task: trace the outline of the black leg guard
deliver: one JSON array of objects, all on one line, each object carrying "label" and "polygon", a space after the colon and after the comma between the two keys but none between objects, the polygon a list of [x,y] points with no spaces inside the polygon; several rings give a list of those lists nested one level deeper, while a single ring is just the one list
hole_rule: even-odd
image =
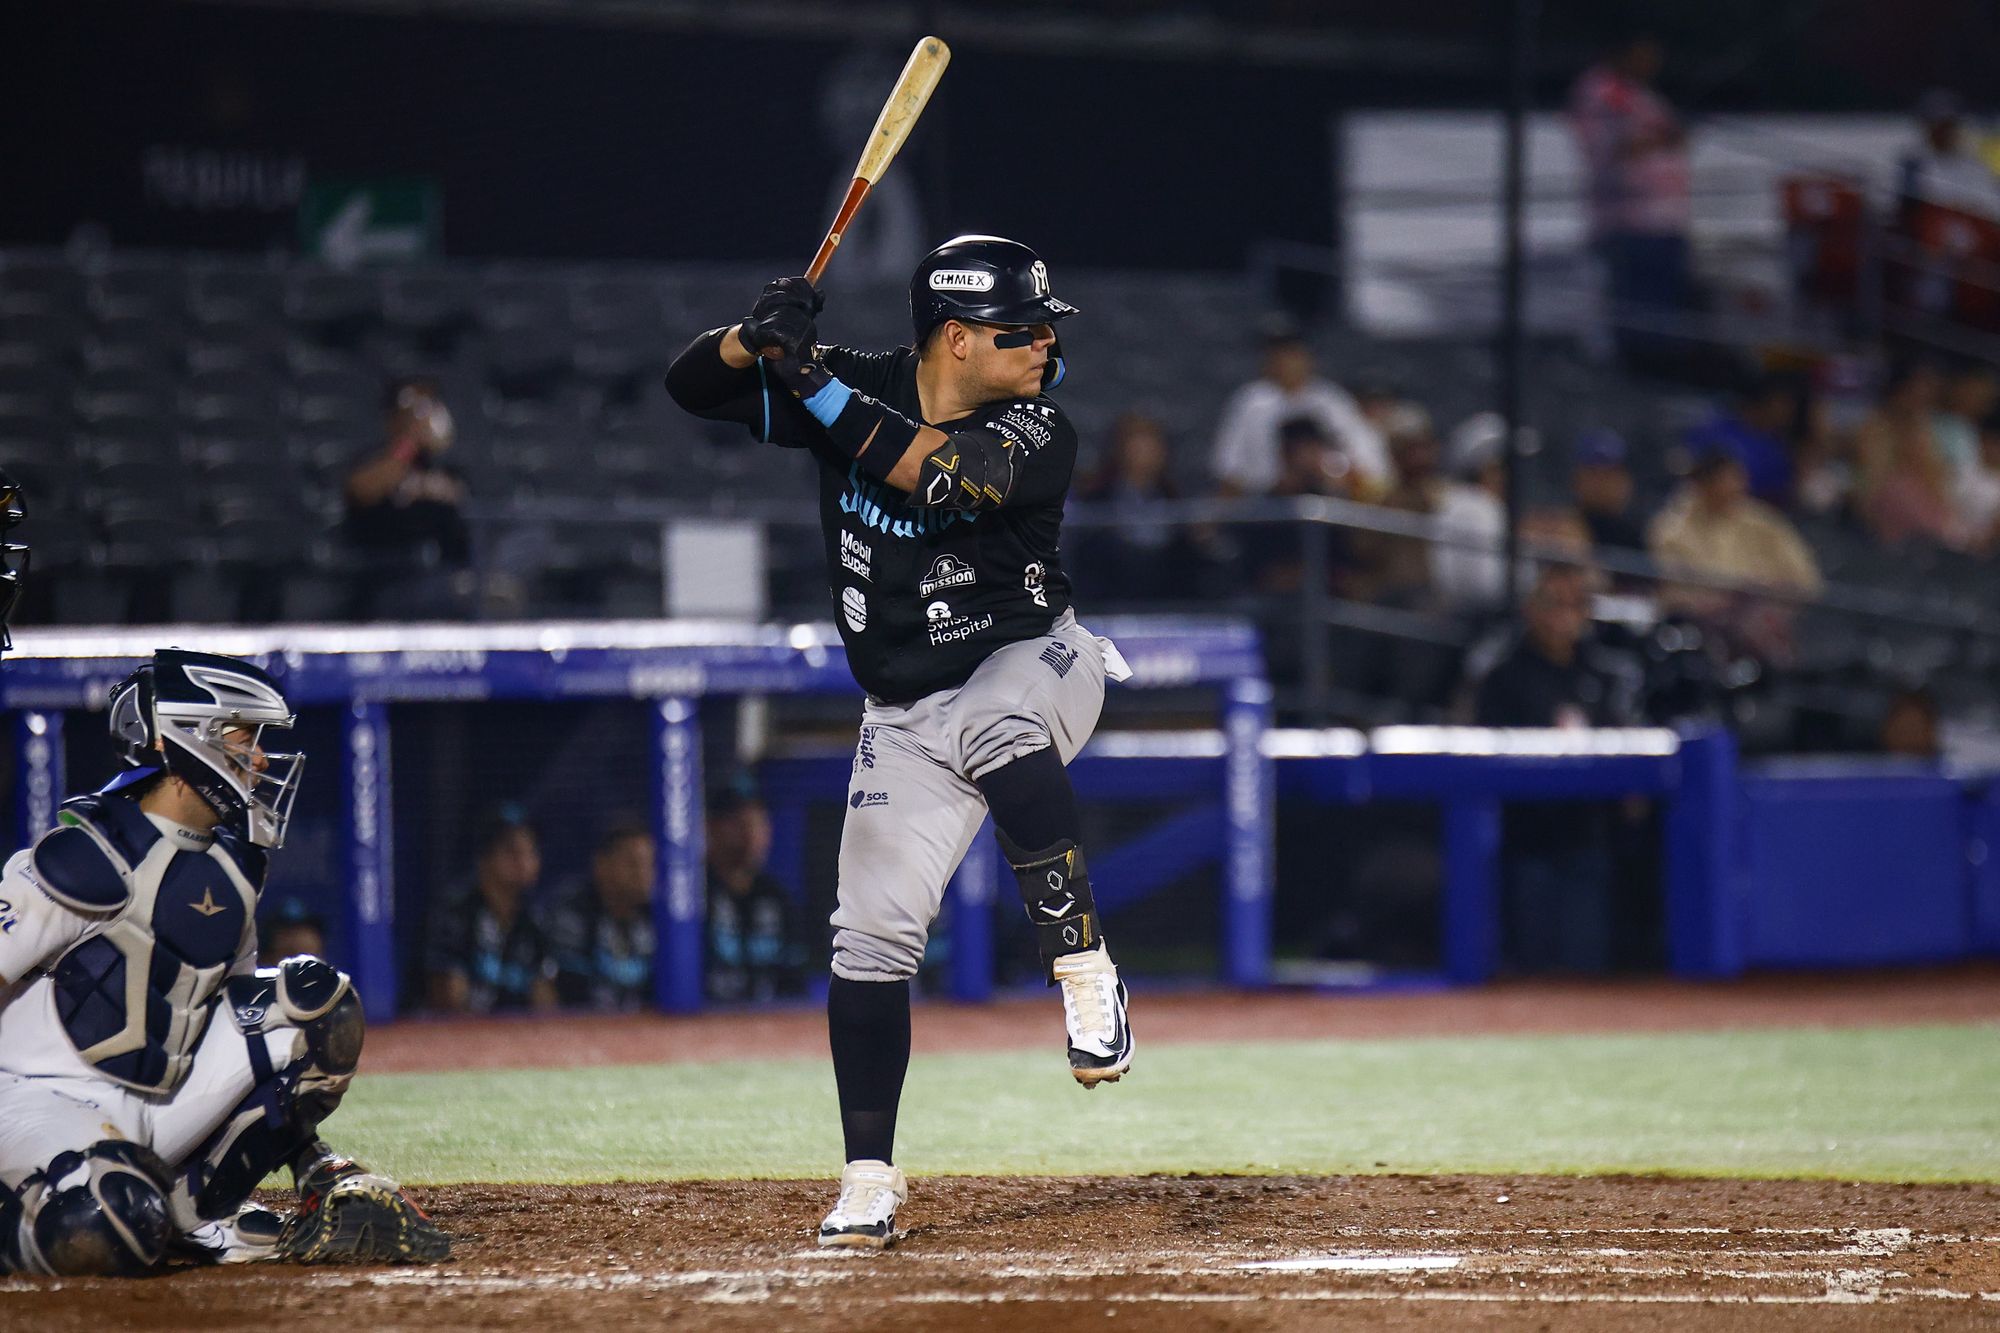
[{"label": "black leg guard", "polygon": [[[294,1163],[314,1145],[317,1128],[335,1110],[358,1064],[365,1027],[359,1000],[344,976],[319,959],[301,957],[228,983],[228,998],[246,1044],[256,1084],[184,1166],[174,1192],[176,1221],[185,1229],[197,1221],[232,1215],[271,1172]],[[263,1033],[280,1027],[294,1028],[305,1037],[306,1053],[283,1068],[273,1068]]]},{"label": "black leg guard", "polygon": [[1055,985],[1054,961],[1063,955],[1088,951],[1097,947],[1102,937],[1083,854],[1073,841],[1065,840],[1036,851],[1024,850],[996,828],[996,837],[1016,875],[1029,920],[1033,924],[1047,984]]}]

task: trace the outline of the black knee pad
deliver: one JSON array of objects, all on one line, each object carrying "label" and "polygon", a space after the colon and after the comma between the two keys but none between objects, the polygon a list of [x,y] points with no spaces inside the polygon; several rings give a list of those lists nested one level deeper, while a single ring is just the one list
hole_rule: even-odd
[{"label": "black knee pad", "polygon": [[21,1188],[19,1210],[18,1257],[23,1271],[59,1276],[139,1276],[161,1265],[172,1230],[167,1199],[169,1169],[152,1150],[121,1140],[104,1140],[82,1150],[62,1153]]},{"label": "black knee pad", "polygon": [[996,836],[1015,873],[1028,917],[1034,927],[1047,982],[1054,984],[1054,962],[1058,957],[1097,948],[1102,936],[1083,853],[1073,841],[1065,840],[1035,852],[1022,849],[996,829]]}]

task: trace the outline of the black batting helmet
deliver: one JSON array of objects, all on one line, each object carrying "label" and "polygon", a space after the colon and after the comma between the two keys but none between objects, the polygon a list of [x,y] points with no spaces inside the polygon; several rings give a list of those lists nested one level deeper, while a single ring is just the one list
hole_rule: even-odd
[{"label": "black batting helmet", "polygon": [[910,282],[910,301],[916,345],[920,350],[932,329],[953,318],[992,324],[1028,325],[1054,322],[1077,313],[1077,308],[1052,296],[1047,267],[1032,249],[1020,243],[995,236],[963,235],[944,243],[921,260]]}]

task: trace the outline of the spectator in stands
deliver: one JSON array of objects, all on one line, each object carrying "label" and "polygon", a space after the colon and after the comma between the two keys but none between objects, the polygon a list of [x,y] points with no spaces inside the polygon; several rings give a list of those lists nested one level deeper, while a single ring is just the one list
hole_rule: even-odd
[{"label": "spectator in stands", "polygon": [[[1280,427],[1280,467],[1269,496],[1276,499],[1322,496],[1341,499],[1351,498],[1355,472],[1342,449],[1328,435],[1317,418],[1303,415],[1286,420]],[[1293,523],[1254,524],[1243,539],[1254,585],[1263,592],[1284,594],[1299,591],[1307,577],[1306,546],[1301,525]],[[1327,574],[1329,582],[1345,563],[1345,544],[1337,530],[1327,529],[1327,545],[1332,561]]]},{"label": "spectator in stands", "polygon": [[1337,442],[1357,476],[1352,492],[1367,498],[1388,486],[1390,465],[1382,435],[1364,418],[1351,394],[1316,373],[1312,352],[1302,335],[1290,326],[1274,326],[1266,333],[1261,377],[1239,388],[1226,403],[1216,434],[1211,465],[1219,493],[1226,496],[1269,494],[1279,482],[1282,466],[1281,426],[1302,415],[1314,419],[1328,438]]},{"label": "spectator in stands", "polygon": [[1848,510],[1855,481],[1846,441],[1835,432],[1829,395],[1817,385],[1801,390],[1798,413],[1791,441],[1793,479],[1790,512],[1803,516],[1833,516]]},{"label": "spectator in stands", "polygon": [[[1430,544],[1420,538],[1355,530],[1349,537],[1351,563],[1344,584],[1345,595],[1358,600],[1412,609],[1428,608],[1432,602]],[[1394,468],[1391,488],[1377,502],[1385,509],[1412,516],[1432,517],[1441,505],[1446,483],[1439,470],[1440,448],[1429,412],[1414,403],[1403,403],[1382,419]]]},{"label": "spectator in stands", "polygon": [[1503,492],[1506,463],[1506,425],[1498,413],[1482,412],[1466,419],[1452,431],[1446,451],[1452,480],[1444,488],[1436,514],[1441,539],[1432,549],[1432,585],[1444,606],[1457,611],[1488,611],[1498,606],[1505,595],[1505,563],[1502,553],[1506,523]]},{"label": "spectator in stands", "polygon": [[1984,419],[1979,432],[1979,454],[1973,465],[1959,473],[1957,495],[1959,546],[1966,551],[1980,555],[1990,555],[2000,548],[2000,413]]},{"label": "spectator in stands", "polygon": [[[1518,804],[1507,810],[1504,829],[1505,931],[1509,961],[1520,971],[1600,972],[1610,967],[1612,942],[1611,807],[1595,804]],[[1587,570],[1570,564],[1544,567],[1521,607],[1521,623],[1507,651],[1478,683],[1474,716],[1478,726],[1583,728],[1639,725],[1644,669],[1595,640],[1590,632],[1590,579]]]},{"label": "spectator in stands", "polygon": [[1615,336],[1622,356],[1630,360],[1648,358],[1664,341],[1656,331],[1628,328],[1629,322],[1679,314],[1697,304],[1690,266],[1691,177],[1686,132],[1673,108],[1653,87],[1666,57],[1661,43],[1652,36],[1635,34],[1580,76],[1571,92],[1569,112],[1587,180],[1590,240],[1605,268]]},{"label": "spectator in stands", "polygon": [[1944,378],[1938,407],[1931,419],[1931,434],[1937,450],[1950,472],[1955,475],[1978,464],[1980,456],[1979,425],[2000,406],[2000,370],[1987,363],[1974,361],[1962,364]]},{"label": "spectator in stands", "polygon": [[1602,428],[1582,434],[1574,443],[1570,481],[1571,495],[1578,513],[1588,528],[1592,547],[1638,552],[1645,550],[1645,519],[1635,500],[1634,480],[1628,465],[1628,447],[1621,434]]},{"label": "spectator in stands", "polygon": [[2000,178],[1976,150],[1965,130],[1963,101],[1948,89],[1931,89],[1918,104],[1919,139],[1901,163],[1901,193],[1908,203],[1929,203],[1990,218],[2000,218]]},{"label": "spectator in stands", "polygon": [[481,827],[476,844],[476,862],[473,876],[442,896],[431,921],[426,959],[430,1007],[447,1012],[480,1014],[506,1010],[548,1010],[556,1006],[555,963],[529,901],[541,874],[539,839],[520,808],[511,804],[500,807]]},{"label": "spectator in stands", "polygon": [[[1757,585],[1809,597],[1817,594],[1823,585],[1816,560],[1795,527],[1779,511],[1749,496],[1746,470],[1725,445],[1714,443],[1695,456],[1688,480],[1649,525],[1648,550],[1663,570]],[[1662,586],[1661,601],[1671,611],[1691,616],[1722,632],[1729,641],[1767,661],[1783,661],[1789,656],[1792,613],[1789,606],[1743,592],[1671,584]]]},{"label": "spectator in stands", "polygon": [[565,885],[544,915],[543,930],[555,967],[555,990],[561,1004],[604,1011],[632,1011],[648,1006],[653,998],[656,939],[652,911],[657,859],[652,829],[637,817],[621,816],[604,826],[593,851],[587,875]]},{"label": "spectator in stands", "polygon": [[1733,454],[1745,470],[1751,496],[1780,510],[1791,507],[1794,481],[1792,435],[1800,413],[1799,384],[1791,377],[1761,374],[1748,379],[1729,407],[1719,410],[1689,433],[1685,442],[1690,452],[1697,454],[1722,449]]},{"label": "spectator in stands", "polygon": [[471,605],[470,536],[461,508],[467,492],[463,477],[443,459],[455,436],[454,422],[434,380],[403,378],[390,384],[386,397],[386,444],[357,462],[346,477],[343,535],[362,567],[354,585],[349,610],[354,619],[452,619],[467,616]]},{"label": "spectator in stands", "polygon": [[1883,754],[1935,761],[1942,753],[1939,710],[1935,696],[1923,685],[1909,685],[1897,690],[1887,703],[1878,728],[1878,745]]},{"label": "spectator in stands", "polygon": [[[769,814],[751,776],[739,773],[724,786],[708,794],[706,814],[707,882],[707,938],[705,981],[709,1000],[728,1003],[761,1001],[802,993],[804,946],[798,908],[786,890],[766,872],[772,833]],[[856,800],[867,799],[868,793],[857,791]]]},{"label": "spectator in stands", "polygon": [[1076,488],[1075,499],[1104,507],[1112,526],[1080,529],[1075,539],[1079,552],[1078,571],[1102,597],[1130,600],[1156,600],[1193,595],[1194,538],[1177,525],[1144,516],[1150,504],[1182,498],[1181,488],[1170,470],[1170,451],[1164,429],[1154,417],[1130,411],[1114,422],[1108,447],[1097,469]]},{"label": "spectator in stands", "polygon": [[258,967],[274,967],[285,958],[300,955],[327,956],[323,922],[300,898],[287,897],[279,901],[260,924]]},{"label": "spectator in stands", "polygon": [[1952,479],[1932,433],[1943,380],[1934,366],[1914,360],[1894,367],[1878,406],[1857,429],[1854,446],[1859,473],[1857,496],[1860,517],[1877,540],[1892,548],[1913,539],[1938,544],[1948,543],[1956,532]]},{"label": "spectator in stands", "polygon": [[1350,379],[1350,390],[1361,416],[1388,442],[1400,414],[1411,409],[1422,411],[1422,407],[1404,396],[1396,382],[1385,371],[1368,368]]}]

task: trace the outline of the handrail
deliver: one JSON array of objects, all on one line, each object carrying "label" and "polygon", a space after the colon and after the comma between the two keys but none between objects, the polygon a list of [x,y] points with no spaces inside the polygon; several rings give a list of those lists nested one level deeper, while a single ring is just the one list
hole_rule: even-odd
[{"label": "handrail", "polygon": [[[1313,496],[1274,498],[1198,498],[1148,501],[1117,507],[1073,501],[1065,511],[1065,525],[1072,529],[1114,529],[1130,525],[1180,526],[1293,523],[1414,539],[1427,543],[1500,556],[1501,547],[1431,516],[1335,497]],[[2000,639],[2000,617],[1981,613],[1947,614],[1911,606],[1902,595],[1861,585],[1827,581],[1817,596],[1770,585],[1660,565],[1642,552],[1595,547],[1585,558],[1571,547],[1524,540],[1519,548],[1523,558],[1548,563],[1586,563],[1609,572],[1676,586],[1746,596],[1930,632]],[[817,509],[809,503],[753,502],[722,509],[667,500],[599,500],[555,496],[516,500],[507,504],[472,503],[467,515],[481,524],[528,521],[590,523],[607,521],[665,523],[683,519],[735,518],[772,525],[818,527]]]}]

